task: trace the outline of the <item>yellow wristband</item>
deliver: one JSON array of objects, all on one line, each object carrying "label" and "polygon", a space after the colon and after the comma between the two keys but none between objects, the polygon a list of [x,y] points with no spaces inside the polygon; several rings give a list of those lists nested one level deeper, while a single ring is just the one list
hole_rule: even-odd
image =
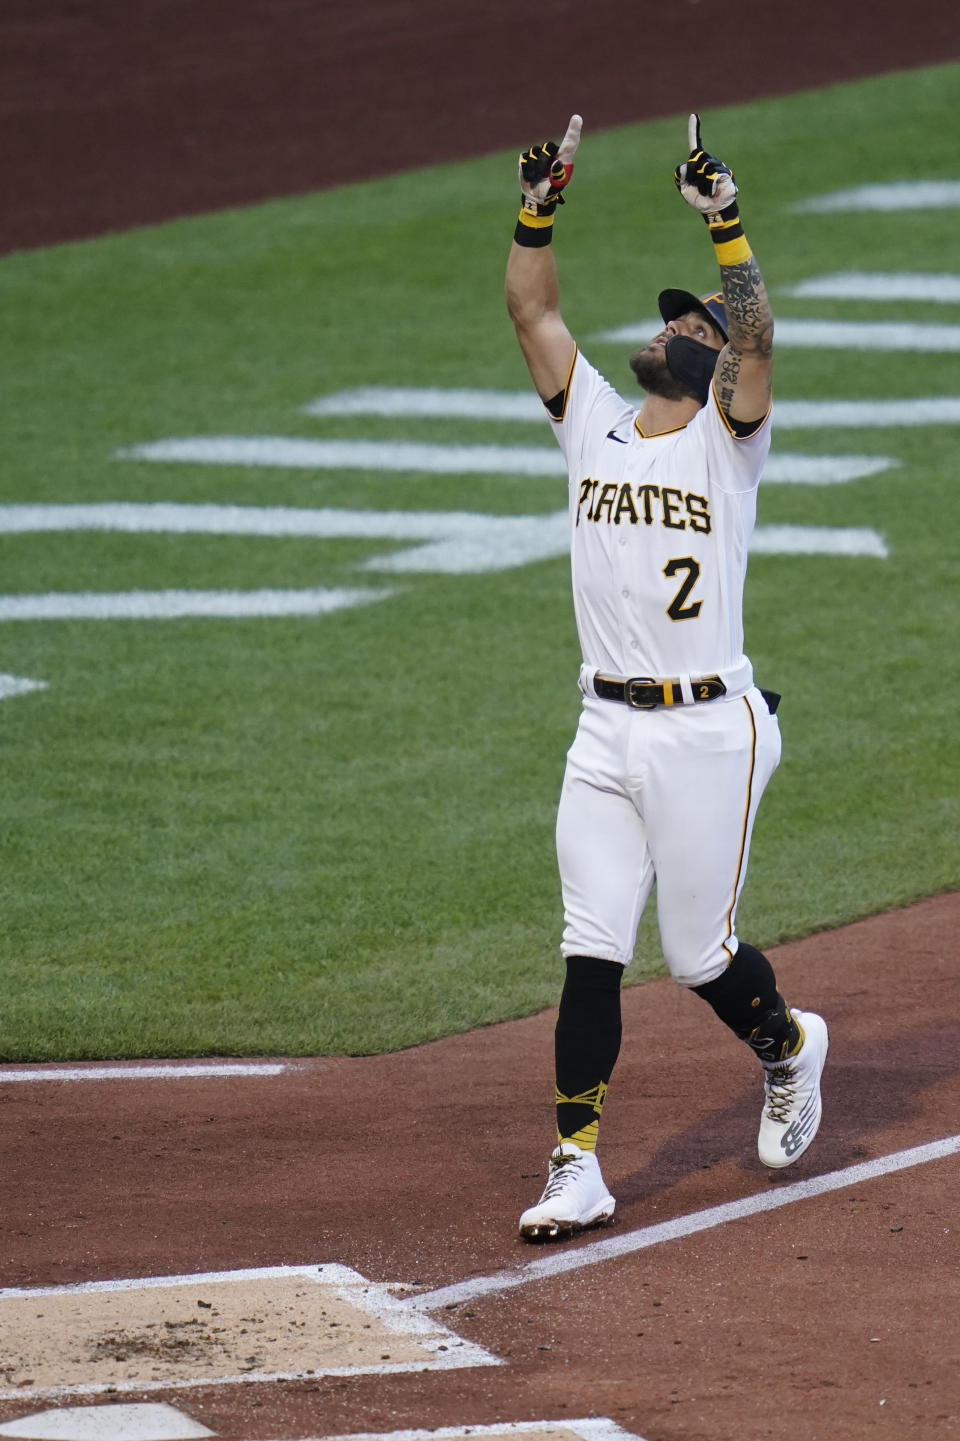
[{"label": "yellow wristband", "polygon": [[727,241],[715,242],[715,254],[720,265],[731,265],[743,263],[751,258],[753,252],[744,234],[738,237]]},{"label": "yellow wristband", "polygon": [[753,253],[744,234],[737,204],[735,200],[722,211],[709,213],[705,217],[719,265],[732,265],[742,263],[750,259]]},{"label": "yellow wristband", "polygon": [[538,215],[524,208],[521,207],[518,218],[520,223],[532,229],[540,229],[547,228],[553,225],[554,221],[554,215]]}]

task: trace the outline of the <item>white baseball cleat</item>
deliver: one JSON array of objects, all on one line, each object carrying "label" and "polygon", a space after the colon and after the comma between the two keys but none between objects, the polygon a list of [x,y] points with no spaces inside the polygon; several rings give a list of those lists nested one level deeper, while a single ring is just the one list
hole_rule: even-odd
[{"label": "white baseball cleat", "polygon": [[524,1211],[519,1222],[520,1235],[528,1241],[541,1241],[562,1238],[588,1227],[602,1224],[612,1218],[616,1202],[606,1189],[595,1153],[585,1151],[568,1140],[560,1143],[549,1158],[550,1176],[538,1204]]},{"label": "white baseball cleat", "polygon": [[828,1050],[828,1031],[824,1020],[817,1014],[793,1010],[792,1014],[802,1032],[803,1044],[796,1055],[776,1064],[765,1064],[765,1099],[758,1140],[759,1158],[767,1167],[782,1168],[794,1162],[805,1152],[817,1133],[822,1113],[820,1081]]}]

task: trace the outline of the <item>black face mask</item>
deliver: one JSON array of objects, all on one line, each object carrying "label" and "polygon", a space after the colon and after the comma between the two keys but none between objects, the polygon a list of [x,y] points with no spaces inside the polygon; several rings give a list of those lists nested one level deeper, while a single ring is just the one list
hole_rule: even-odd
[{"label": "black face mask", "polygon": [[719,355],[718,351],[686,336],[673,336],[666,344],[665,349],[667,368],[677,381],[689,389],[692,396],[698,399],[701,405],[706,403]]}]

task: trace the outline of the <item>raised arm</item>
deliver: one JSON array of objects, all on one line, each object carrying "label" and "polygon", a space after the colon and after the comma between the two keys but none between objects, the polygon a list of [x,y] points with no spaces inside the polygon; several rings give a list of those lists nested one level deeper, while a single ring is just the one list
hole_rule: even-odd
[{"label": "raised arm", "polygon": [[774,319],[761,272],[743,231],[737,200],[738,188],[728,167],[702,149],[699,116],[691,113],[688,124],[689,159],[676,170],[675,179],[682,196],[706,219],[720,269],[721,283],[728,324],[728,341],[717,362],[715,385],[720,406],[730,419],[748,423],[762,419],[769,409],[772,392],[773,343]]},{"label": "raised arm", "polygon": [[544,402],[552,399],[566,387],[576,345],[560,313],[557,271],[551,244],[554,215],[557,205],[563,203],[562,191],[569,182],[582,125],[581,117],[574,115],[559,148],[553,141],[532,148],[520,155],[519,168],[522,204],[507,264],[505,291],[507,307],[536,389]]}]

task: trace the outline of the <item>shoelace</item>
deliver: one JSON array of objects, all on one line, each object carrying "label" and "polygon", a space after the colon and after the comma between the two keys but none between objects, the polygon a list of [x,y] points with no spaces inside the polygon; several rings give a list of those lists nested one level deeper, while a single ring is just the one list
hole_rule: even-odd
[{"label": "shoelace", "polygon": [[580,1157],[564,1155],[559,1159],[550,1158],[550,1163],[552,1174],[546,1186],[541,1201],[552,1199],[568,1182],[575,1180],[581,1168]]},{"label": "shoelace", "polygon": [[765,1081],[768,1103],[767,1115],[769,1119],[785,1124],[789,1118],[788,1111],[793,1102],[796,1083],[796,1071],[791,1067],[778,1067],[769,1074]]}]

